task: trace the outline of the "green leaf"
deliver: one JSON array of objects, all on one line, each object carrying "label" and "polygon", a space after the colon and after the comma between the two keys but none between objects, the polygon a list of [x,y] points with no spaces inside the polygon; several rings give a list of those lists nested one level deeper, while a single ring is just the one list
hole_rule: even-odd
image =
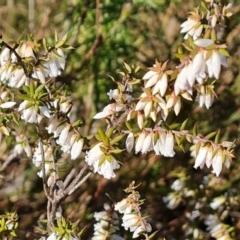
[{"label": "green leaf", "polygon": [[102,140],[106,146],[110,146],[110,140],[105,134],[101,128],[99,128],[98,131],[99,137],[101,138],[101,142]]},{"label": "green leaf", "polygon": [[106,135],[109,139],[112,135],[114,130],[114,127],[112,127],[108,129]]},{"label": "green leaf", "polygon": [[157,231],[153,232],[148,238],[150,239],[154,237],[159,231],[158,229]]},{"label": "green leaf", "polygon": [[115,154],[119,154],[123,152],[124,151],[126,150],[123,149],[114,149],[110,151],[111,153]]},{"label": "green leaf", "polygon": [[140,69],[140,65],[137,65],[134,70],[136,74]]},{"label": "green leaf", "polygon": [[100,146],[99,147],[103,153],[107,154],[107,151],[104,147]]},{"label": "green leaf", "polygon": [[37,87],[36,92],[40,92],[44,89],[45,85],[41,84],[41,85]]},{"label": "green leaf", "polygon": [[25,92],[29,94],[30,94],[30,90],[28,86],[25,85],[22,87]]},{"label": "green leaf", "polygon": [[128,72],[129,73],[133,72],[132,71],[131,67],[127,64],[128,63],[123,62],[124,66]]},{"label": "green leaf", "polygon": [[188,119],[186,119],[182,124],[180,130],[180,131],[184,130],[188,122]]},{"label": "green leaf", "polygon": [[212,28],[211,31],[211,39],[215,41],[217,40],[216,32],[215,29]]},{"label": "green leaf", "polygon": [[14,122],[18,125],[19,125],[19,124],[16,114],[14,112],[10,115],[12,115],[12,118]]},{"label": "green leaf", "polygon": [[31,100],[33,99],[29,96],[25,94],[20,94],[16,96],[18,97],[17,98],[21,100],[33,101]]},{"label": "green leaf", "polygon": [[193,128],[193,136],[197,136],[198,134],[198,124],[196,123]]},{"label": "green leaf", "polygon": [[62,37],[61,41],[62,39],[65,43],[67,40],[68,36],[68,32],[66,32],[66,34]]},{"label": "green leaf", "polygon": [[43,41],[43,46],[45,51],[47,52],[48,50],[46,38],[43,38],[42,43]]},{"label": "green leaf", "polygon": [[213,137],[218,133],[216,132],[212,132],[208,134],[205,138],[205,139],[209,139]]},{"label": "green leaf", "polygon": [[222,49],[222,48],[218,50],[219,52],[220,53],[225,56],[228,57],[230,57],[229,53],[226,49]]},{"label": "green leaf", "polygon": [[128,129],[131,130],[132,128],[130,121],[126,121],[125,124]]},{"label": "green leaf", "polygon": [[106,157],[107,156],[103,155],[100,160],[99,162],[99,166],[100,166],[105,162],[106,158]]},{"label": "green leaf", "polygon": [[[38,99],[42,99],[47,96],[48,96],[48,93],[43,93],[45,92],[41,93],[40,93],[37,98]],[[69,112],[65,113],[68,114],[68,113]]]},{"label": "green leaf", "polygon": [[219,143],[220,137],[220,130],[219,130],[216,135],[215,138],[214,142],[217,144]]},{"label": "green leaf", "polygon": [[96,134],[95,137],[98,141],[102,142],[102,139],[99,134]]},{"label": "green leaf", "polygon": [[181,60],[185,58],[185,55],[184,54],[176,53],[175,52],[174,56]]},{"label": "green leaf", "polygon": [[65,42],[64,40],[62,40],[58,41],[55,45],[55,48],[59,48],[62,47]]},{"label": "green leaf", "polygon": [[55,31],[55,42],[58,42],[59,38],[58,40],[58,34],[56,30]]},{"label": "green leaf", "polygon": [[181,124],[179,123],[174,123],[170,125],[169,128],[169,129],[173,130],[179,128]]},{"label": "green leaf", "polygon": [[184,43],[181,44],[185,47],[183,48],[187,49],[188,51],[192,51],[193,49],[191,47]]},{"label": "green leaf", "polygon": [[70,50],[75,49],[75,48],[69,45],[65,44],[63,44],[62,47],[64,49]]},{"label": "green leaf", "polygon": [[102,141],[106,136],[102,129],[100,128],[99,127],[98,132],[99,136]]},{"label": "green leaf", "polygon": [[83,121],[82,120],[78,120],[76,121],[71,125],[74,127],[82,125]]},{"label": "green leaf", "polygon": [[37,89],[36,89],[33,97],[34,99],[39,98],[39,92],[40,94],[45,86],[44,85],[40,85],[40,87],[39,85]]},{"label": "green leaf", "polygon": [[110,141],[110,144],[111,146],[117,143],[122,140],[125,135],[120,135],[116,137]]},{"label": "green leaf", "polygon": [[30,81],[29,87],[30,91],[30,96],[34,96],[35,91],[35,87],[33,81]]}]

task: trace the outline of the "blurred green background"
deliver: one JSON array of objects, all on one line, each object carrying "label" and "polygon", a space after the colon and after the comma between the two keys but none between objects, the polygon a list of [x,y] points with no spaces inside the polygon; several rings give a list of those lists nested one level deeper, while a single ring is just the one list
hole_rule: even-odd
[{"label": "blurred green background", "polygon": [[[240,66],[240,1],[234,1],[233,6],[234,17],[227,21],[227,26],[224,32],[231,58],[227,59],[230,67],[222,69],[221,77],[215,89],[218,96],[210,110],[198,107],[196,102],[193,106],[185,103],[183,112],[191,115],[180,116],[172,121],[182,121],[189,116],[190,120],[189,125],[190,129],[196,122],[200,132],[205,135],[212,131],[221,130],[222,140],[236,141],[235,158],[230,170],[224,170],[219,178],[214,177],[210,169],[193,169],[194,160],[190,156],[189,151],[183,152],[179,150],[173,159],[156,156],[152,153],[145,155],[123,156],[124,164],[118,172],[115,179],[108,181],[99,176],[92,176],[80,189],[67,199],[63,205],[64,216],[74,222],[79,220],[79,228],[85,228],[82,239],[90,239],[92,235],[93,211],[102,211],[103,204],[119,201],[125,196],[123,190],[133,180],[142,184],[139,188],[139,192],[146,201],[142,208],[147,214],[154,230],[159,230],[155,238],[178,239],[212,239],[203,222],[204,217],[208,214],[215,214],[220,217],[222,221],[233,228],[232,239],[240,239],[240,171],[239,158],[240,76],[239,72]],[[106,92],[116,87],[108,75],[112,76],[117,80],[122,80],[118,73],[122,68],[123,62],[140,65],[145,72],[156,60],[161,61],[170,60],[170,65],[173,69],[179,62],[173,55],[184,35],[180,34],[180,24],[187,19],[188,14],[199,1],[137,0],[128,1],[120,0],[71,0],[67,1],[49,0],[0,0],[0,31],[5,41],[15,42],[21,35],[29,33],[38,39],[45,37],[50,41],[54,36],[54,30],[62,37],[67,31],[69,35],[68,43],[75,48],[68,51],[66,71],[56,79],[59,85],[65,85],[75,104],[76,117],[84,120],[85,124],[83,130],[85,134],[96,132],[97,125],[91,120],[93,115],[104,107],[109,102]],[[0,212],[7,210],[16,210],[20,217],[17,239],[40,239],[34,227],[39,225],[39,219],[45,218],[46,199],[42,189],[41,179],[36,175],[37,169],[31,164],[31,160],[22,157],[13,161],[0,174]],[[161,198],[171,192],[171,185],[177,178],[184,179],[187,189],[194,190],[194,197],[182,197],[180,204],[175,210],[168,209]],[[210,209],[209,204],[213,198],[222,195],[227,196],[227,200],[223,203],[224,207],[217,210]],[[72,166],[80,170],[83,158],[73,162],[68,162],[62,167],[63,177]],[[200,205],[200,216],[192,221],[187,217],[190,212],[196,209],[196,204]],[[199,235],[185,235],[188,229],[198,229]],[[125,235],[124,239],[131,239],[131,235]],[[3,154],[0,161],[6,161]],[[111,200],[107,197],[106,192],[111,196]],[[202,184],[208,178],[208,184]],[[101,125],[105,126],[104,120]]]}]

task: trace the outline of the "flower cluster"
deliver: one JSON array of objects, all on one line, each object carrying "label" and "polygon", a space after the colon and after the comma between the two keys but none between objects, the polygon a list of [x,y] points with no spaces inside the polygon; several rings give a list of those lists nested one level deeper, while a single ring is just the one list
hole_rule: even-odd
[{"label": "flower cluster", "polygon": [[[136,154],[141,151],[143,154],[153,150],[155,151],[156,155],[160,154],[166,157],[173,157],[175,154],[174,149],[173,151],[174,145],[174,137],[172,133],[172,131],[167,131],[167,132],[163,130],[148,131],[147,129],[143,129],[138,138],[136,141],[135,148],[135,152]],[[133,145],[134,144],[130,142],[130,138],[128,137],[126,142],[126,146]],[[132,137],[131,140],[133,142],[134,140]]]},{"label": "flower cluster", "polygon": [[[191,56],[186,60],[182,62],[181,66],[178,67],[179,73],[176,79],[174,86],[174,90],[176,95],[183,91],[187,91],[188,93],[192,95],[195,81],[201,86],[207,82],[207,77],[212,78],[218,79],[220,74],[221,66],[222,65],[227,67],[227,63],[226,58],[223,54],[220,53],[220,49],[226,46],[215,45],[213,40],[209,39],[199,39],[193,42],[196,46],[196,51],[199,47],[197,54],[195,56]],[[214,93],[212,89],[212,91],[208,90],[209,91],[198,91],[200,95],[204,95],[208,92],[209,97],[213,99]],[[211,46],[211,50],[207,49]],[[210,102],[208,105],[211,106]],[[214,101],[210,101],[211,103]]]},{"label": "flower cluster", "polygon": [[98,143],[86,153],[85,161],[91,166],[93,166],[94,170],[94,172],[96,172],[108,179],[115,177],[115,174],[113,170],[118,169],[120,166],[118,162],[114,157],[113,155],[105,153],[102,150],[106,147],[104,143],[103,142],[99,142],[101,143]]},{"label": "flower cluster", "polygon": [[[35,149],[32,160],[33,164],[37,167],[41,167],[44,160],[45,168],[45,172],[46,176],[49,175],[50,170],[53,169],[54,157],[53,152],[53,148],[51,144],[43,144],[39,141]],[[40,170],[38,173],[39,177],[43,178],[43,170]]]},{"label": "flower cluster", "polygon": [[47,130],[49,134],[53,134],[54,138],[57,138],[56,143],[60,145],[61,146],[61,150],[65,153],[69,153],[71,157],[72,160],[74,160],[81,154],[84,143],[84,139],[82,138],[81,138],[80,134],[75,132],[73,126],[70,124],[65,122],[61,122],[57,115],[53,115],[50,119],[50,123],[48,127],[46,127]]},{"label": "flower cluster", "polygon": [[19,220],[18,216],[16,212],[6,212],[5,214],[1,214],[0,217],[0,235],[1,239],[9,239],[10,236],[11,236],[10,240],[11,238],[17,236],[15,231],[18,227],[18,220]]},{"label": "flower cluster", "polygon": [[25,152],[26,156],[30,158],[32,155],[31,147],[30,146],[28,140],[25,135],[21,134],[17,134],[19,135],[16,135],[16,143],[13,151],[13,155],[16,156],[20,155]]},{"label": "flower cluster", "polygon": [[43,105],[42,106],[38,106],[38,110],[37,107],[31,101],[25,100],[19,105],[18,111],[19,111],[21,115],[21,119],[25,120],[26,122],[33,123],[40,123],[44,116],[45,117],[50,118],[50,113],[49,108]]},{"label": "flower cluster", "polygon": [[97,222],[97,223],[94,224],[94,233],[92,239],[93,240],[105,240],[110,238],[114,240],[123,240],[125,239],[116,234],[117,231],[119,231],[119,222],[118,215],[112,210],[108,204],[104,204],[104,207],[105,211],[97,212],[94,213],[94,217]]},{"label": "flower cluster", "polygon": [[193,39],[198,39],[201,34],[203,30],[203,24],[201,22],[201,16],[196,12],[192,12],[192,14],[188,17],[187,21],[183,22],[181,25],[181,33],[186,33],[186,34],[184,38],[187,39],[189,35],[193,37]]},{"label": "flower cluster", "polygon": [[146,221],[146,217],[142,216],[140,211],[143,200],[140,199],[140,193],[135,190],[134,181],[125,191],[125,192],[130,193],[126,198],[116,204],[115,205],[115,210],[118,211],[123,214],[123,219],[122,217],[123,222],[122,225],[125,229],[126,230],[131,230],[129,231],[134,233],[132,238],[136,238],[142,235],[146,237],[148,233],[152,231],[152,228],[150,224]]},{"label": "flower cluster", "polygon": [[108,93],[106,94],[108,95],[110,100],[114,100],[116,102],[114,103],[108,104],[102,111],[96,114],[93,118],[95,119],[99,119],[109,117],[113,117],[120,112],[122,112],[126,110],[127,108],[125,103],[131,103],[134,99],[130,93],[134,92],[133,91],[132,85],[128,84],[126,86],[124,85],[119,84],[119,87],[116,89],[110,89]]},{"label": "flower cluster", "polygon": [[205,225],[207,225],[207,229],[210,233],[211,237],[215,238],[217,240],[231,240],[233,239],[230,235],[231,228],[228,226],[222,223],[216,216],[212,215],[208,215],[205,219]]},{"label": "flower cluster", "polygon": [[[19,88],[24,85],[28,85],[30,78],[38,79],[41,83],[45,84],[47,77],[55,77],[61,74],[60,70],[64,70],[65,66],[66,58],[61,48],[56,48],[49,52],[43,54],[43,56],[37,56],[34,47],[34,43],[30,42],[24,42],[19,44],[18,48],[12,48],[8,46],[5,46],[0,55],[0,77],[1,81],[11,87]],[[24,65],[26,61],[32,66],[30,72]]]},{"label": "flower cluster", "polygon": [[61,237],[63,236],[59,236],[57,232],[53,232],[46,240],[78,240],[82,239],[78,237],[74,234],[66,234],[68,235]]},{"label": "flower cluster", "polygon": [[113,116],[119,112],[123,111],[127,108],[122,104],[110,103],[112,104],[110,104],[105,107],[104,107],[103,111],[96,114],[93,118],[95,119],[99,119],[108,117]]},{"label": "flower cluster", "polygon": [[194,195],[194,192],[185,187],[185,181],[181,180],[182,179],[177,179],[172,183],[171,188],[175,192],[170,192],[168,195],[163,197],[163,202],[167,204],[167,208],[171,209],[176,209],[182,201],[184,197],[189,197]]},{"label": "flower cluster", "polygon": [[[194,145],[193,144],[192,151],[192,156],[196,158],[194,168],[199,168],[197,167],[203,168],[205,164],[208,168],[212,165],[213,170],[212,172],[219,176],[219,175],[222,170],[223,164],[227,168],[229,168],[231,163],[234,156],[232,153],[232,149],[235,145],[234,143],[230,142],[224,142],[219,145],[215,145],[210,143],[199,143],[198,146]],[[195,150],[198,149],[198,151]]]}]

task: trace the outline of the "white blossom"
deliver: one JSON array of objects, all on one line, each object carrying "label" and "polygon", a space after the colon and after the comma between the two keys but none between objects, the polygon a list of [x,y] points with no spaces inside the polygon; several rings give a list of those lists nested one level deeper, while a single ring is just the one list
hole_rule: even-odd
[{"label": "white blossom", "polygon": [[217,79],[219,79],[219,77],[221,69],[221,65],[226,66],[227,66],[227,64],[226,57],[219,53],[219,51],[215,50],[213,50],[209,58],[206,62],[208,73],[209,77],[213,77]]},{"label": "white blossom", "polygon": [[79,156],[82,151],[82,150],[84,143],[83,139],[78,139],[80,140],[75,141],[72,146],[70,154],[71,154],[71,159],[74,160]]},{"label": "white blossom", "polygon": [[48,69],[46,73],[46,70],[43,69],[45,68],[38,66],[40,67],[37,67],[33,70],[32,77],[38,79],[39,79],[42,84],[45,84],[46,80],[45,80],[48,75],[49,75],[48,71]]},{"label": "white blossom", "polygon": [[14,105],[15,107],[16,102],[10,101],[8,102],[7,102],[0,104],[0,108],[5,108],[3,109],[12,108]]},{"label": "white blossom", "polygon": [[214,198],[210,204],[210,207],[214,210],[218,209],[225,201],[226,203],[226,197],[224,196],[221,196]]},{"label": "white blossom", "polygon": [[118,224],[119,226],[119,220],[117,215],[116,212],[111,213],[111,210],[109,205],[108,204],[104,204],[104,207],[105,211],[100,212],[96,212],[94,213],[94,217],[97,222],[97,223],[94,224],[94,236],[90,239],[95,240],[104,240],[108,237],[114,240],[124,240],[124,239],[116,234],[116,230],[117,232],[119,229]]},{"label": "white blossom", "polygon": [[16,144],[13,151],[13,155],[16,156],[17,156],[23,153],[24,151],[28,157],[31,157],[32,153],[31,148],[26,137],[25,136],[21,134],[22,135],[17,135],[16,138]]},{"label": "white blossom", "polygon": [[152,150],[153,150],[154,140],[154,135],[151,131],[145,138],[143,142],[143,145],[141,151],[143,154],[148,152]]},{"label": "white blossom", "polygon": [[22,68],[18,68],[13,70],[8,78],[7,85],[8,83],[8,86],[12,87],[19,88],[23,85],[28,83],[29,79],[25,74],[23,69]]},{"label": "white blossom", "polygon": [[168,157],[173,157],[175,154],[174,149],[173,151],[174,145],[174,137],[171,131],[168,131],[166,135],[166,137],[164,147],[162,154],[163,156]]},{"label": "white blossom", "polygon": [[133,150],[134,142],[134,134],[131,132],[130,132],[127,137],[125,145],[126,145],[126,150],[129,152],[131,152],[132,148]]},{"label": "white blossom", "polygon": [[183,180],[179,179],[177,179],[172,183],[171,188],[172,189],[175,191],[180,191],[184,186],[185,185]]},{"label": "white blossom", "polygon": [[36,110],[35,106],[30,103],[29,101],[25,100],[19,105],[18,111],[21,112],[21,119],[25,120],[26,122],[33,123],[40,122],[44,116],[48,118],[50,118],[50,114],[49,109],[45,106],[39,106],[39,114]]},{"label": "white blossom", "polygon": [[203,29],[203,25],[200,23],[199,19],[190,16],[187,20],[180,25],[182,29],[181,28],[181,33],[186,33],[186,34],[184,38],[185,39],[189,38],[188,37],[188,35],[192,36],[195,41],[201,34]]},{"label": "white blossom", "polygon": [[136,154],[142,150],[144,139],[145,141],[146,135],[146,131],[144,130],[140,133],[139,137],[136,142],[135,147],[135,154]]},{"label": "white blossom", "polygon": [[[134,233],[132,238],[136,238],[137,237],[142,233],[152,232],[151,231],[152,229],[150,224],[148,223],[147,222],[145,218],[141,216],[141,213],[139,212],[140,206],[139,208],[140,202],[140,195],[137,191],[133,190],[131,190],[131,192],[128,196],[128,197],[119,202],[115,204],[115,208],[114,209],[119,212],[124,214],[122,218],[122,226],[126,229],[124,230],[129,230]],[[128,189],[127,192],[129,192]]]},{"label": "white blossom", "polygon": [[206,62],[204,58],[204,54],[205,54],[204,50],[200,50],[195,56],[193,59],[191,67],[191,74],[194,76],[196,76],[196,80],[197,80],[199,84],[202,84],[204,79],[206,78],[206,72],[205,74],[206,68]]},{"label": "white blossom", "polygon": [[211,214],[206,217],[204,222],[207,227],[207,232],[208,230],[211,236],[212,237],[218,240],[232,240],[232,239],[229,234],[228,228],[227,228],[226,224],[224,224],[215,216]]},{"label": "white blossom", "polygon": [[103,110],[103,111],[96,114],[93,118],[95,119],[99,119],[108,117],[115,114],[116,113],[120,111],[124,111],[125,109],[125,105],[112,103],[112,104],[107,105]]},{"label": "white blossom", "polygon": [[162,198],[164,203],[168,204],[167,205],[167,208],[172,209],[170,210],[176,209],[179,205],[181,201],[181,197],[173,192],[171,193],[170,193],[166,196],[165,196]]},{"label": "white blossom", "polygon": [[212,161],[212,165],[213,171],[211,171],[217,175],[215,176],[219,176],[222,170],[223,160],[223,156],[221,152],[219,152],[213,157]]},{"label": "white blossom", "polygon": [[91,166],[93,166],[94,170],[94,172],[96,172],[108,179],[115,177],[115,174],[113,170],[118,169],[120,166],[116,159],[112,156],[111,155],[110,159],[106,159],[102,162],[99,161],[104,157],[104,153],[101,151],[100,146],[103,146],[103,142],[102,144],[101,142],[97,144],[86,153],[85,161]]},{"label": "white blossom", "polygon": [[114,89],[113,91],[111,88],[107,94],[108,95],[110,100],[114,99],[117,100],[119,96],[119,90],[118,89]]},{"label": "white blossom", "polygon": [[4,66],[10,59],[10,49],[5,47],[1,52],[0,57],[0,62],[1,66]]},{"label": "white blossom", "polygon": [[179,73],[174,84],[174,91],[177,96],[180,92],[181,91],[188,91],[191,95],[192,93],[192,88],[193,82],[191,79],[189,82],[190,75],[194,75],[191,72],[191,65],[189,64],[185,66],[184,66]]},{"label": "white blossom", "polygon": [[165,95],[168,85],[168,80],[167,75],[165,72],[160,79],[159,79],[155,85],[152,90],[152,94],[154,95],[159,92],[162,97]]},{"label": "white blossom", "polygon": [[206,146],[204,147],[200,147],[200,149],[196,158],[194,168],[199,168],[197,167],[203,168],[204,165],[206,160],[207,154],[209,150],[210,149]]},{"label": "white blossom", "polygon": [[69,234],[68,237],[65,237],[59,236],[57,232],[53,232],[47,239],[48,240],[79,240],[81,239],[74,234]]}]

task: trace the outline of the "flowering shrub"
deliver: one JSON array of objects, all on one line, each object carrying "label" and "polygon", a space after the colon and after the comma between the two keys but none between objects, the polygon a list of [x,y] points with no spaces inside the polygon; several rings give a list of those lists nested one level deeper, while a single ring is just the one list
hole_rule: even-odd
[{"label": "flowering shrub", "polygon": [[[89,177],[95,173],[106,179],[114,179],[125,163],[126,154],[152,154],[170,158],[177,156],[178,152],[190,149],[195,162],[192,167],[196,169],[206,167],[212,169],[212,173],[219,177],[224,167],[229,169],[234,158],[235,143],[222,138],[219,131],[210,132],[205,136],[199,133],[198,129],[188,124],[190,117],[180,122],[175,122],[175,117],[180,116],[186,104],[209,108],[213,105],[217,95],[214,89],[219,79],[222,68],[227,67],[229,55],[224,38],[221,34],[226,18],[232,17],[231,4],[225,5],[212,1],[202,1],[200,5],[190,13],[187,20],[181,24],[181,33],[185,34],[183,41],[178,45],[175,57],[179,60],[178,65],[173,67],[168,60],[163,62],[156,60],[152,67],[146,72],[137,65],[124,64],[119,78],[111,77],[116,87],[107,93],[110,102],[92,117],[97,121],[105,120],[105,127],[99,126],[89,134],[83,131],[84,121],[74,114],[74,104],[64,86],[59,87],[56,78],[60,76],[65,69],[68,50],[73,49],[68,43],[68,34],[60,38],[55,32],[55,42],[48,42],[45,37],[41,42],[29,36],[12,45],[1,38],[0,69],[1,90],[0,95],[0,135],[1,143],[8,143],[4,150],[9,160],[24,154],[38,169],[38,175],[42,181],[47,204],[46,219],[45,223],[39,223],[40,233],[39,239],[80,239],[83,232],[78,230],[77,225],[62,216],[62,203],[87,181]],[[155,237],[157,232],[152,230],[151,220],[141,212],[142,201],[133,181],[125,191],[130,195],[114,205],[114,209],[105,204],[105,211],[93,214],[96,221],[92,239],[125,239],[125,237],[150,239]],[[173,182],[170,193],[162,198],[168,209],[176,209],[184,200],[195,198],[198,192],[184,186],[188,179],[184,174]],[[213,238],[232,239],[232,230],[225,226],[217,216],[205,214],[203,219],[209,233]],[[77,174],[69,169],[69,175],[61,175],[61,166],[70,160],[82,159],[82,168]],[[5,236],[6,232],[11,236],[15,236],[16,216],[13,221],[6,220],[6,215],[2,221],[0,235]],[[200,211],[204,203],[204,198],[198,202],[192,201],[192,212],[185,215],[191,223],[200,215]],[[201,239],[205,235],[188,224],[184,225],[186,235]],[[226,201],[215,197],[210,205],[215,211]],[[121,221],[115,210],[123,215]],[[202,190],[208,184],[204,183]]]}]

